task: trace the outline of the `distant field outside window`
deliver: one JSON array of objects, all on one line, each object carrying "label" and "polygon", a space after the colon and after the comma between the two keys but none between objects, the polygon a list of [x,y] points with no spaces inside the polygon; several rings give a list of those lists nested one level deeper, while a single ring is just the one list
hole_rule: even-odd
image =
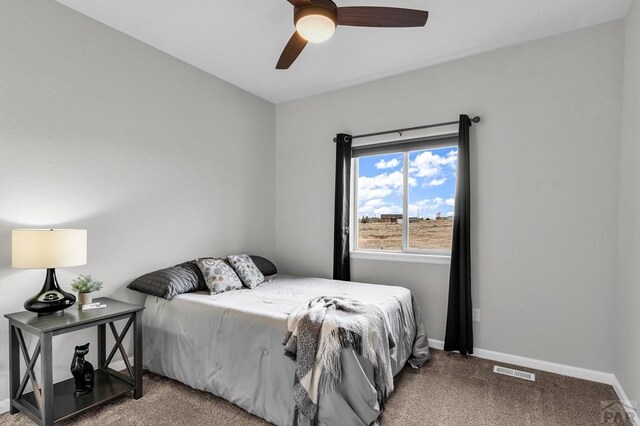
[{"label": "distant field outside window", "polygon": [[457,147],[446,147],[437,149],[409,152],[409,205],[408,209],[409,219],[408,248],[413,249],[430,249],[451,250],[456,180],[457,160],[458,154]]},{"label": "distant field outside window", "polygon": [[[449,146],[413,151],[357,157],[357,249],[363,250],[420,252],[428,250],[451,251],[457,163],[457,147]],[[403,236],[405,219],[408,219],[406,242]],[[408,164],[405,177],[405,163]],[[407,206],[404,211],[405,197]]]}]

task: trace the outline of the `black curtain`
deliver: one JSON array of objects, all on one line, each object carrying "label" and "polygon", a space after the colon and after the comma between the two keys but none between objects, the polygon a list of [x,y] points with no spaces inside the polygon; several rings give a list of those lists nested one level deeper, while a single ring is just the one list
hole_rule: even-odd
[{"label": "black curtain", "polygon": [[459,351],[462,355],[473,354],[472,302],[471,293],[471,267],[470,226],[470,171],[469,148],[469,137],[471,121],[467,115],[461,115],[459,123],[457,181],[454,214],[454,223],[452,247],[449,292],[446,332],[444,348],[445,351]]},{"label": "black curtain", "polygon": [[350,210],[350,183],[351,179],[352,141],[352,136],[345,134],[338,134],[336,140],[336,163],[335,196],[334,237],[334,246],[333,279],[338,280],[350,281],[350,259],[349,254],[350,244],[349,240]]}]

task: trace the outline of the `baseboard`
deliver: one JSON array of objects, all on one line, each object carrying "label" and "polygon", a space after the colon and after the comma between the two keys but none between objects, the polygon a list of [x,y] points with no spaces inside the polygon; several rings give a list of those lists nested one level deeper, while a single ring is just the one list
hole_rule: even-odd
[{"label": "baseboard", "polygon": [[[572,377],[613,385],[614,375],[609,373],[545,361],[514,355],[478,348],[474,348],[474,352],[473,356],[498,362],[506,363]],[[444,341],[429,339],[430,346],[436,349],[443,349],[444,345]]]},{"label": "baseboard", "polygon": [[0,414],[4,413],[9,411],[10,406],[10,402],[9,398],[0,401]]},{"label": "baseboard", "polygon": [[[110,364],[109,367],[114,370],[119,371],[126,369],[126,366],[123,360],[118,360],[120,361],[115,361]],[[133,365],[133,357],[129,357],[130,364]]]},{"label": "baseboard", "polygon": [[620,400],[624,405],[626,409],[632,424],[636,426],[640,426],[640,421],[637,410],[638,407],[636,407],[632,410],[634,404],[630,401],[618,379],[614,375],[614,379],[612,385],[617,395]]},{"label": "baseboard", "polygon": [[[596,382],[611,385],[622,403],[629,407],[633,406],[630,402],[617,378],[613,373],[609,373],[540,360],[514,355],[478,348],[474,348],[474,352],[473,356],[494,361],[533,369]],[[435,349],[443,350],[444,346],[444,342],[439,340],[429,339],[430,346]],[[633,424],[637,426],[640,426],[637,412],[635,411],[629,415]]]},{"label": "baseboard", "polygon": [[444,350],[444,342],[442,341],[429,338],[428,340],[429,342],[429,346],[432,348],[440,350]]},{"label": "baseboard", "polygon": [[[121,371],[127,368],[123,360],[119,360],[121,361],[115,361],[110,364],[110,368],[117,371]],[[2,414],[8,412],[10,408],[10,401],[8,397],[7,399],[1,400],[0,403],[0,414]],[[130,357],[130,362],[133,363],[133,357]]]}]

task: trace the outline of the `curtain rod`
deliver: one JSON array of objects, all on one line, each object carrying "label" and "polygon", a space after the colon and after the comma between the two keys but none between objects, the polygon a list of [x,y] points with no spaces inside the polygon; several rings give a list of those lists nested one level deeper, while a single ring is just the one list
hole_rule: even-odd
[{"label": "curtain rod", "polygon": [[[389,134],[398,133],[402,136],[402,132],[420,130],[429,128],[440,127],[450,125],[459,124],[458,120],[455,121],[438,123],[434,124],[392,130],[380,132],[352,136],[352,139],[356,139],[360,138],[377,136]],[[478,123],[482,120],[479,116],[475,116],[471,119],[472,123]],[[338,140],[333,137],[333,141],[334,143]]]}]

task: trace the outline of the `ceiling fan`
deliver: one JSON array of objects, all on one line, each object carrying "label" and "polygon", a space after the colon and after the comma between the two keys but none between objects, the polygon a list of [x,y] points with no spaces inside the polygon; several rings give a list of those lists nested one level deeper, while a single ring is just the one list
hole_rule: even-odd
[{"label": "ceiling fan", "polygon": [[288,69],[300,54],[308,42],[315,43],[320,43],[329,39],[335,31],[337,25],[348,26],[373,27],[420,27],[425,26],[429,12],[420,10],[386,7],[369,7],[363,6],[339,7],[331,0],[288,0],[294,7],[294,22],[296,30],[285,47],[276,66],[276,69]]}]

